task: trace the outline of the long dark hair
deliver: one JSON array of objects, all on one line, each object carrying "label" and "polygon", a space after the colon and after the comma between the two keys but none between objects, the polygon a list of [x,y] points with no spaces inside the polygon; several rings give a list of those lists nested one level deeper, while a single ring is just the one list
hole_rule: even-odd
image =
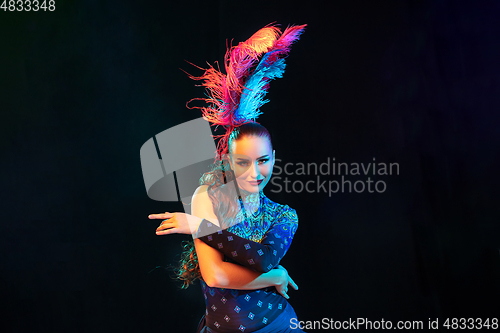
[{"label": "long dark hair", "polygon": [[[237,197],[235,192],[234,195],[220,195],[220,191],[214,190],[236,179],[235,176],[229,165],[228,158],[230,157],[220,158],[220,161],[212,165],[211,170],[202,175],[199,181],[199,185],[208,185],[207,192],[212,203],[214,212],[222,225],[227,225],[226,222],[232,220],[236,215],[238,211],[238,207],[229,198]],[[183,281],[182,289],[187,288],[201,277],[197,256],[194,245],[194,241],[187,241],[183,243],[183,250],[179,264],[175,272],[177,278]],[[233,142],[248,136],[262,137],[267,138],[272,148],[271,134],[265,127],[256,122],[248,122],[234,129],[229,136],[228,145],[228,151],[230,151]],[[229,187],[228,191],[238,191],[236,187]]]}]

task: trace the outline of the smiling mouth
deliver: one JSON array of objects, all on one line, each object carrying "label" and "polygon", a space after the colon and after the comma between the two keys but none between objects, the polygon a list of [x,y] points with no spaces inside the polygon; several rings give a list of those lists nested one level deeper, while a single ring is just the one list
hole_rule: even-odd
[{"label": "smiling mouth", "polygon": [[262,183],[263,180],[258,180],[260,181],[250,181],[248,182],[252,185],[260,185],[258,184]]}]

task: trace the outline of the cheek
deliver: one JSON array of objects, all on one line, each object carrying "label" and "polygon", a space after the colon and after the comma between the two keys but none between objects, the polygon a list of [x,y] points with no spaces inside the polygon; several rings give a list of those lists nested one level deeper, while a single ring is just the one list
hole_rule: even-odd
[{"label": "cheek", "polygon": [[243,177],[244,178],[248,176],[249,170],[251,168],[244,166],[236,166],[235,170],[235,174],[237,178]]},{"label": "cheek", "polygon": [[236,177],[240,177],[244,175],[246,170],[244,169],[246,168],[237,167],[234,169],[235,175]]},{"label": "cheek", "polygon": [[272,174],[273,168],[272,164],[268,164],[270,165],[266,165],[262,170],[261,168],[261,173],[267,177],[270,177]]}]

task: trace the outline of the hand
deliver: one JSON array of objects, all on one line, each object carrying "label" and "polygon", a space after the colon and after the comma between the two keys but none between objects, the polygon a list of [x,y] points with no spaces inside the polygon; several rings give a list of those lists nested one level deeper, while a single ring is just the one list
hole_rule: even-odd
[{"label": "hand", "polygon": [[164,235],[176,233],[181,234],[195,234],[197,231],[202,220],[201,218],[188,214],[179,212],[173,213],[166,212],[162,214],[153,214],[149,215],[149,219],[164,219],[160,225],[156,230],[156,235]]},{"label": "hand", "polygon": [[298,290],[298,286],[292,279],[288,274],[287,270],[282,266],[280,264],[276,269],[280,271],[280,276],[275,287],[280,294],[287,299],[289,299],[289,296],[287,295],[288,291],[288,285],[292,286],[293,289]]}]

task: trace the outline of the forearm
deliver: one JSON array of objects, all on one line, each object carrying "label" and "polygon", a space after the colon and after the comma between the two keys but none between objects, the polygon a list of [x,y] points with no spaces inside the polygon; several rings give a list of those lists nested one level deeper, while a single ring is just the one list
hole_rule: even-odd
[{"label": "forearm", "polygon": [[203,280],[211,287],[225,288],[243,290],[251,290],[274,286],[281,282],[280,279],[283,273],[281,270],[272,270],[267,273],[263,273],[257,272],[237,264],[223,261],[223,255],[218,251],[214,249],[199,239],[195,239],[195,246],[199,263],[200,270]]},{"label": "forearm", "polygon": [[266,273],[256,272],[240,265],[227,262],[223,262],[219,267],[220,270],[215,287],[242,290],[252,290],[264,288],[277,285],[282,277],[282,272],[278,269],[273,269]]}]

